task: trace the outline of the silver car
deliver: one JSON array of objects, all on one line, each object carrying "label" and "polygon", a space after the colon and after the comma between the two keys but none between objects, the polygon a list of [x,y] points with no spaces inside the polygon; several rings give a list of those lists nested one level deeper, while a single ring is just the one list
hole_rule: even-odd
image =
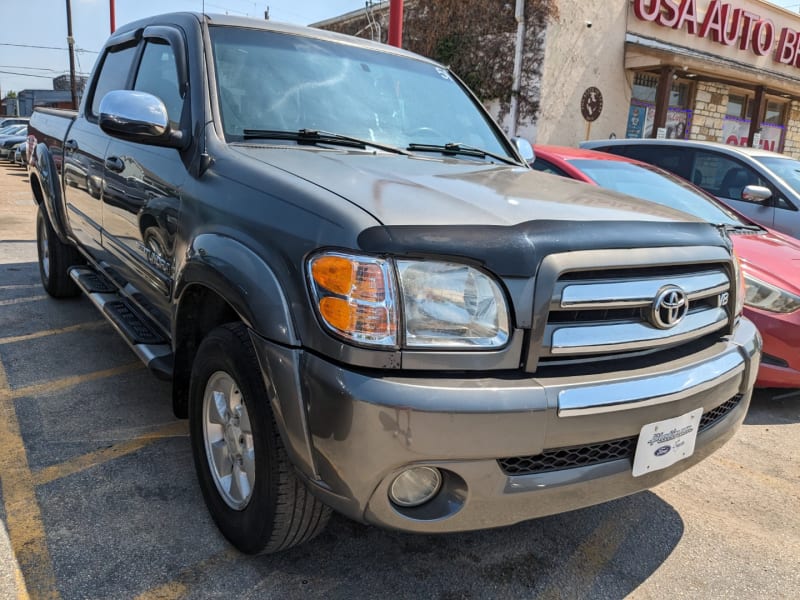
[{"label": "silver car", "polygon": [[613,153],[656,165],[689,180],[756,222],[800,239],[800,161],[784,155],[756,148],[740,147],[705,141],[641,139],[617,139],[613,140],[594,140],[580,143],[581,147]]}]

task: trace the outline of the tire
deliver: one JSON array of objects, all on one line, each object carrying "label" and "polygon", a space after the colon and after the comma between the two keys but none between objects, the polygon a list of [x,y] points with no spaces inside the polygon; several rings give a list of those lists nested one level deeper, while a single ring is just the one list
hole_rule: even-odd
[{"label": "tire", "polygon": [[54,298],[64,298],[77,296],[80,292],[79,288],[71,278],[68,271],[71,266],[83,264],[83,258],[74,246],[62,242],[57,236],[50,222],[43,205],[39,203],[36,223],[38,259],[40,276],[45,291]]},{"label": "tire", "polygon": [[313,538],[323,530],[330,516],[330,509],[314,497],[295,473],[277,429],[267,391],[247,328],[241,323],[231,323],[216,328],[207,335],[199,347],[192,369],[189,394],[190,433],[195,465],[201,489],[210,514],[222,533],[238,549],[247,554],[270,553],[284,550]]}]

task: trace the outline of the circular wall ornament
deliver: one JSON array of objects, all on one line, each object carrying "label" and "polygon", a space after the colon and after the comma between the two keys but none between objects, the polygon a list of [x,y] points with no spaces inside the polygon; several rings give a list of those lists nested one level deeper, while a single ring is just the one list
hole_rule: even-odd
[{"label": "circular wall ornament", "polygon": [[601,91],[596,87],[589,87],[584,92],[582,97],[580,106],[582,115],[585,120],[590,122],[596,120],[601,114],[603,106],[603,99]]}]

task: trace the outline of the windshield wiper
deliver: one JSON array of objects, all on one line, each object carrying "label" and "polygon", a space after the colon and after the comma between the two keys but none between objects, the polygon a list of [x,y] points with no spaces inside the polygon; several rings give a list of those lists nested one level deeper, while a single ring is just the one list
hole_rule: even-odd
[{"label": "windshield wiper", "polygon": [[765,231],[763,228],[757,225],[739,224],[722,224],[727,232],[758,232],[760,233]]},{"label": "windshield wiper", "polygon": [[320,143],[352,147],[364,149],[370,147],[396,154],[409,155],[406,151],[396,147],[337,133],[303,128],[299,130],[274,130],[246,129],[242,131],[244,140],[253,139],[271,139],[296,141],[300,144],[316,144]]},{"label": "windshield wiper", "polygon": [[439,152],[445,155],[452,156],[458,155],[471,156],[482,158],[489,157],[507,164],[520,165],[517,161],[511,158],[479,148],[455,142],[450,142],[442,145],[434,144],[410,143],[406,149],[410,151],[435,152]]}]

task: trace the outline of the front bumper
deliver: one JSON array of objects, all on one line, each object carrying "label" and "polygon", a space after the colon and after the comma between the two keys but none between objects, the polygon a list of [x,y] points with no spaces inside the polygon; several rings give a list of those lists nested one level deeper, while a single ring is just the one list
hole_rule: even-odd
[{"label": "front bumper", "polygon": [[[679,473],[714,452],[734,434],[747,412],[760,357],[760,338],[752,322],[742,318],[733,335],[697,353],[652,366],[599,375],[521,376],[468,378],[429,374],[412,376],[354,371],[302,351],[282,351],[261,339],[255,341],[273,396],[273,406],[290,455],[316,495],[335,509],[356,520],[407,531],[442,532],[489,528],[583,507],[647,489]],[[697,437],[694,454],[670,467],[639,477],[632,477],[630,457],[539,473],[509,475],[500,467],[500,458],[537,456],[547,450],[588,445],[637,436],[643,425],[681,415],[701,407],[705,415],[727,402],[731,409]],[[442,489],[434,499],[416,508],[400,508],[389,501],[388,490],[395,477],[411,464],[437,467],[445,474]],[[292,363],[298,367],[295,396],[284,381]]]}]

